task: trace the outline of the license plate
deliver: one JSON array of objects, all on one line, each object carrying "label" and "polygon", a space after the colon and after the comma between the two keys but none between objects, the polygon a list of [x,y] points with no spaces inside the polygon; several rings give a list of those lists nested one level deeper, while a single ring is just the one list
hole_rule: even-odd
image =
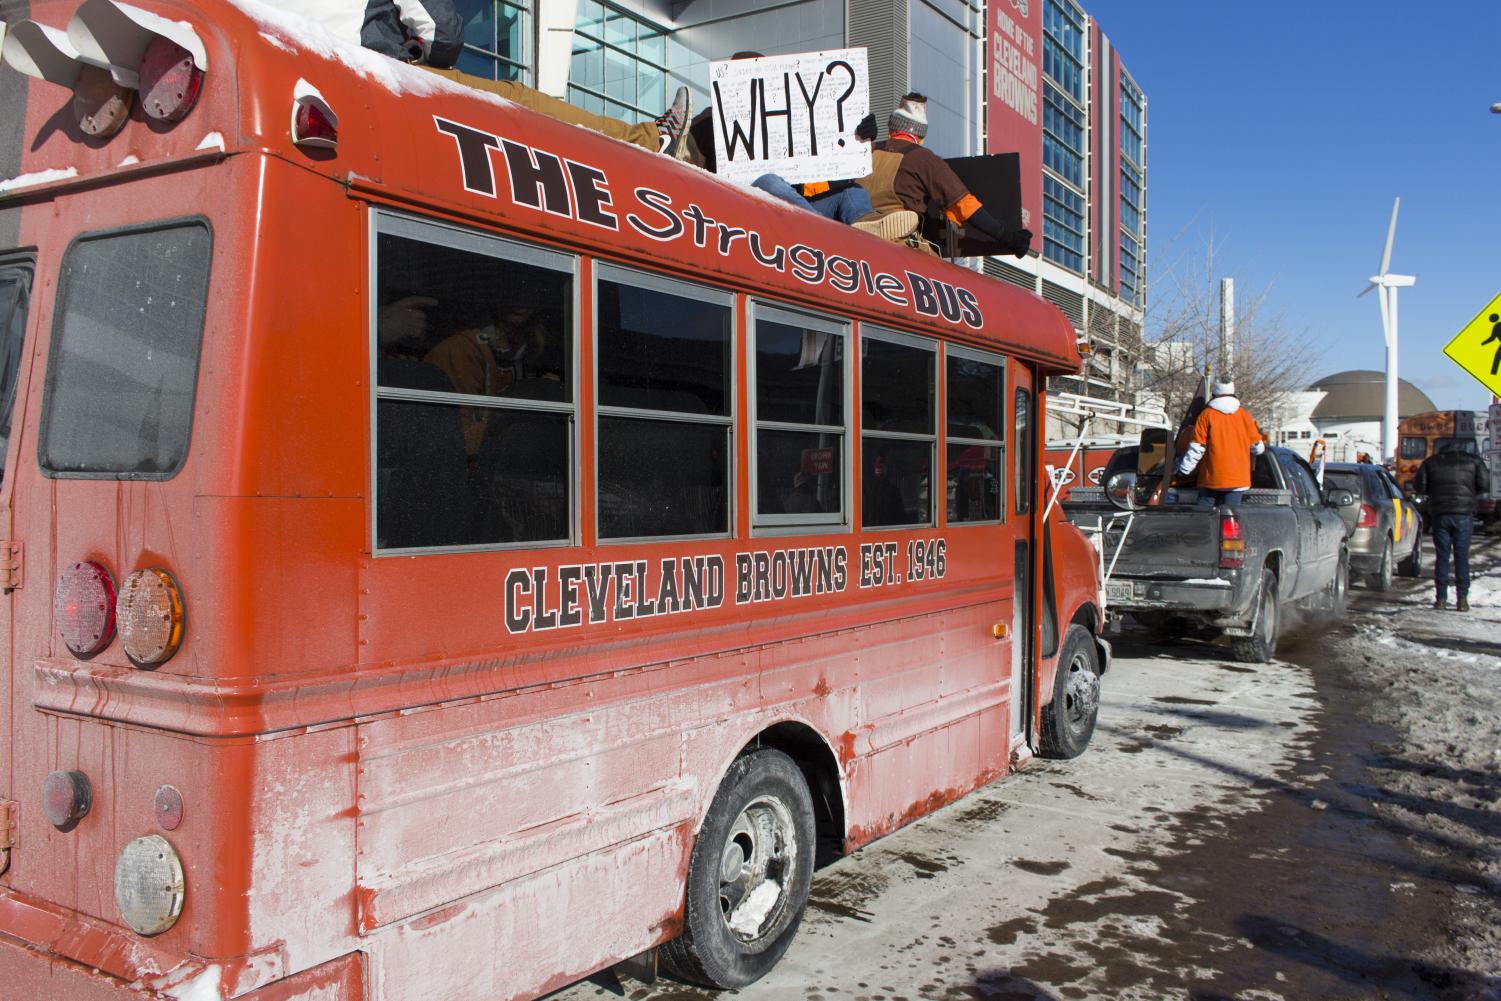
[{"label": "license plate", "polygon": [[1134,590],[1132,582],[1111,580],[1106,583],[1107,598],[1112,601],[1130,601],[1134,596]]}]

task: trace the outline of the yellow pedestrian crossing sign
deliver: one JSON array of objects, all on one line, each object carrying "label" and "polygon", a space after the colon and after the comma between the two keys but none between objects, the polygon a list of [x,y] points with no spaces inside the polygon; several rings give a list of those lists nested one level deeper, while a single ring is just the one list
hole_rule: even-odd
[{"label": "yellow pedestrian crossing sign", "polygon": [[1501,395],[1501,294],[1499,294],[1444,347],[1444,353],[1452,360],[1482,383],[1491,393]]}]

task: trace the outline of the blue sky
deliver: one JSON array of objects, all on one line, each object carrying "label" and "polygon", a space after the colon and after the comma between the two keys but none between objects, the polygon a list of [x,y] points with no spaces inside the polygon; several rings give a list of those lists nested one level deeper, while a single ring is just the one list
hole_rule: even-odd
[{"label": "blue sky", "polygon": [[1501,115],[1488,111],[1501,97],[1501,1],[1457,0],[1443,4],[1314,0],[1257,4],[1176,0],[1083,0],[1148,96],[1149,278],[1161,278],[1186,257],[1201,256],[1213,230],[1217,273],[1236,278],[1239,296],[1270,288],[1264,308],[1320,344],[1323,352],[1309,380],[1350,368],[1384,369],[1379,307],[1374,293],[1356,301],[1355,295],[1377,269],[1394,196],[1403,198],[1390,270],[1418,276],[1417,285],[1400,293],[1400,374],[1426,391],[1440,408],[1483,408],[1491,398],[1484,388],[1442,354],[1443,345],[1501,290]]}]

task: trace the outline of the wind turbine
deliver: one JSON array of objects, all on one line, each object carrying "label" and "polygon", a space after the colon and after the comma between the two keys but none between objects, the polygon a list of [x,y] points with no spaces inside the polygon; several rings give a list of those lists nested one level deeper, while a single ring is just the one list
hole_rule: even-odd
[{"label": "wind turbine", "polygon": [[1416,276],[1389,274],[1389,267],[1400,201],[1398,196],[1395,201],[1378,273],[1370,278],[1368,286],[1358,294],[1357,299],[1373,289],[1377,289],[1386,348],[1385,397],[1381,446],[1383,459],[1394,458],[1397,444],[1398,396],[1398,288],[1415,285]]}]

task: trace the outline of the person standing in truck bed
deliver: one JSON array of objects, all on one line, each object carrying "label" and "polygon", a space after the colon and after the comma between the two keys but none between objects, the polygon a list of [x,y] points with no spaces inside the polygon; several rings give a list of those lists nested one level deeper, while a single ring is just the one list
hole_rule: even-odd
[{"label": "person standing in truck bed", "polygon": [[1178,466],[1177,473],[1186,476],[1198,469],[1199,506],[1238,506],[1251,484],[1252,459],[1266,451],[1266,437],[1257,423],[1236,397],[1233,380],[1214,384],[1212,397],[1195,422],[1189,446]]}]

